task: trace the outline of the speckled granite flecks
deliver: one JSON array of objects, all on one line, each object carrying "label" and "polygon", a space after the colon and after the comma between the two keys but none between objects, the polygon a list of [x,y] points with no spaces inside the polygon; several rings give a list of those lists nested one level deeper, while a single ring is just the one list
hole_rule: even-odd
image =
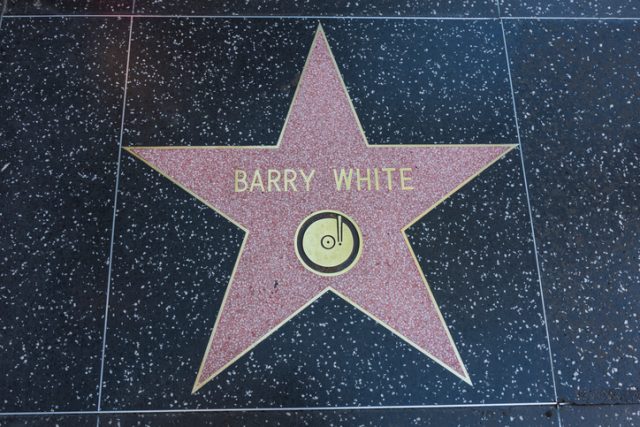
[{"label": "speckled granite flecks", "polygon": [[121,109],[128,21],[117,19],[4,19],[0,31],[0,230],[2,237],[0,252],[0,411],[77,410],[91,408],[95,405],[100,362],[104,306]]},{"label": "speckled granite flecks", "polygon": [[317,23],[311,21],[265,20],[149,19],[135,19],[131,54],[124,145],[275,145],[279,135],[309,49]]},{"label": "speckled granite flecks", "polygon": [[353,1],[320,1],[298,0],[282,0],[277,2],[266,0],[247,1],[239,0],[186,0],[182,1],[168,0],[136,0],[136,13],[145,14],[203,15],[231,15],[254,16],[276,15],[299,16],[430,16],[464,16],[497,17],[497,8],[494,0],[460,0],[456,1],[440,0],[409,0],[398,2],[390,0],[370,1],[357,0]]},{"label": "speckled granite flecks", "polygon": [[[125,145],[273,145],[277,141],[315,30],[316,21],[277,20],[249,20],[157,19],[136,19],[133,37]],[[434,21],[326,20],[323,26],[366,134],[371,144],[494,143],[510,144],[517,142],[500,24],[492,21]]]},{"label": "speckled granite flecks", "polygon": [[635,0],[595,0],[577,1],[555,0],[498,0],[500,3],[500,8],[501,16],[536,17],[640,17],[640,4]]},{"label": "speckled granite flecks", "polygon": [[500,25],[495,21],[378,21],[331,20],[322,23],[368,139],[373,144],[473,144],[511,144],[517,142],[508,77]]},{"label": "speckled granite flecks", "polygon": [[132,12],[133,0],[6,0],[6,15],[65,15],[88,14],[99,14],[103,15],[118,14],[129,14]]},{"label": "speckled granite flecks", "polygon": [[0,427],[63,427],[67,426],[82,427],[95,427],[97,422],[97,415],[87,414],[82,414],[78,415],[39,415],[17,416],[0,416]]},{"label": "speckled granite flecks", "polygon": [[348,426],[381,427],[442,425],[464,427],[491,426],[534,427],[549,427],[558,426],[557,412],[554,407],[542,406],[522,407],[462,408],[445,409],[441,408],[374,410],[362,410],[316,411],[238,412],[172,414],[130,414],[104,415],[100,417],[100,425],[109,426],[129,425],[134,426],[174,426],[191,425],[216,426],[276,426],[335,427]]},{"label": "speckled granite flecks", "polygon": [[560,407],[560,413],[563,427],[581,427],[585,426],[598,427],[636,427],[640,425],[640,405],[586,405],[576,406],[570,405]]},{"label": "speckled granite flecks", "polygon": [[507,33],[524,150],[549,319],[559,397],[564,400],[595,403],[640,401],[638,386],[640,365],[638,301],[640,297],[640,265],[638,254],[640,235],[640,139],[638,83],[640,72],[640,24],[636,22],[554,22],[507,22]]},{"label": "speckled granite flecks", "polygon": [[553,401],[553,390],[542,310],[521,171],[519,152],[513,151],[408,230],[408,234],[421,266],[439,304],[455,341],[460,342],[459,351],[474,381],[474,388],[450,388],[445,384],[431,384],[429,394],[441,404],[440,397],[453,396],[466,402],[536,402]]}]

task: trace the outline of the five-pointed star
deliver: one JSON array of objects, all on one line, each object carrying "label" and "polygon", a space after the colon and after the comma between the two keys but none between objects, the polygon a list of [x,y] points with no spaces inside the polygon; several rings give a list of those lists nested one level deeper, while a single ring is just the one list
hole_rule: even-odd
[{"label": "five-pointed star", "polygon": [[[213,329],[194,387],[196,391],[328,290],[334,292],[464,381],[471,381],[405,234],[407,228],[512,148],[504,145],[421,145],[371,146],[367,142],[321,27],[319,27],[313,42],[278,143],[274,146],[232,147],[132,147],[127,150],[244,230],[245,237]],[[350,270],[338,276],[319,275],[304,267],[296,255],[294,241],[298,225],[311,214],[322,210],[335,210],[346,214],[356,222],[362,233],[361,257]],[[378,187],[337,191],[333,168],[383,168],[411,168],[411,181],[403,191],[397,184],[390,191],[385,176]],[[281,181],[278,189],[255,185],[252,191],[237,191],[236,170],[249,171],[248,181],[256,170],[286,170],[315,172],[309,188],[300,179],[285,192]]]}]

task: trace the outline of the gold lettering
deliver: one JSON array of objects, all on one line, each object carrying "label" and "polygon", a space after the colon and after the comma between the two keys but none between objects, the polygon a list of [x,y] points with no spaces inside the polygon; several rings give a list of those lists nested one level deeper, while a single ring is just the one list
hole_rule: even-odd
[{"label": "gold lettering", "polygon": [[[234,185],[235,192],[243,192],[247,190],[248,185],[246,180],[247,176],[246,172],[243,170],[235,170],[235,174]],[[244,187],[240,188],[239,184],[242,183]]]},{"label": "gold lettering", "polygon": [[268,172],[268,178],[267,191],[270,192],[272,191],[272,184],[275,189],[277,190],[274,190],[280,192],[281,190],[278,182],[279,182],[281,175],[280,171],[279,171],[275,169],[269,169]]},{"label": "gold lettering", "polygon": [[390,192],[393,188],[393,182],[392,180],[393,176],[393,172],[397,169],[395,168],[391,168],[385,167],[381,169],[382,171],[387,173],[387,177],[388,189]]},{"label": "gold lettering", "polygon": [[309,175],[307,176],[302,168],[301,170],[300,168],[300,172],[302,176],[305,183],[306,191],[309,192],[310,190],[310,183],[313,178],[315,173],[315,169],[312,169]]},{"label": "gold lettering", "polygon": [[366,170],[366,177],[362,177],[361,175],[361,171],[360,169],[356,169],[356,178],[358,192],[362,190],[361,185],[362,182],[366,181],[367,185],[367,190],[371,190],[371,183],[370,170],[368,167]]},{"label": "gold lettering", "polygon": [[[299,191],[311,192],[317,169],[283,169],[270,168],[266,169],[256,169],[251,172],[241,169],[234,169],[234,192],[287,192],[291,191],[297,192],[301,183],[305,186]],[[398,190],[407,191],[414,190],[412,173],[413,169],[409,167],[396,168],[388,167],[380,168],[332,168],[336,187],[336,191],[351,191],[353,185],[357,191],[379,191],[385,187],[385,173],[386,175],[386,188],[390,191]]]},{"label": "gold lettering", "polygon": [[262,192],[266,191],[265,190],[263,182],[261,176],[260,172],[257,168],[254,173],[253,179],[249,190],[251,192],[253,192],[255,187],[259,187]]},{"label": "gold lettering", "polygon": [[292,190],[297,192],[297,189],[295,185],[295,181],[297,177],[297,173],[292,169],[285,169],[284,172],[284,192],[289,191],[289,186],[291,186]]},{"label": "gold lettering", "polygon": [[333,169],[334,176],[336,184],[336,189],[340,192],[344,181],[345,190],[350,191],[351,186],[352,174],[352,169],[349,169],[349,173],[347,177],[347,175],[344,168],[341,167],[339,175],[336,169]]},{"label": "gold lettering", "polygon": [[375,190],[378,191],[380,190],[379,175],[379,173],[378,168],[375,168],[374,171],[374,176]]},{"label": "gold lettering", "polygon": [[411,168],[400,168],[399,171],[400,171],[400,175],[401,189],[404,190],[413,190],[414,188],[410,186],[406,185],[408,181],[412,180],[411,176],[405,176],[404,172],[409,172],[409,173],[413,172]]}]

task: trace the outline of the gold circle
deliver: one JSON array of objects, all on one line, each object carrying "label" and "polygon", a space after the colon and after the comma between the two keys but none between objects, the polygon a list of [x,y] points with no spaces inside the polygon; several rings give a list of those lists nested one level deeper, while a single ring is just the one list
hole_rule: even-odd
[{"label": "gold circle", "polygon": [[[362,250],[362,234],[357,224],[353,219],[341,212],[332,210],[321,210],[313,213],[302,220],[296,231],[294,239],[294,246],[297,257],[306,269],[322,276],[337,276],[345,273],[355,266],[360,257]],[[336,271],[318,271],[338,268],[348,262],[346,266]],[[299,235],[304,226],[303,236]],[[319,218],[314,221],[309,221],[315,217]],[[354,258],[354,246],[357,251]],[[300,252],[300,248],[304,253],[304,257]]]}]

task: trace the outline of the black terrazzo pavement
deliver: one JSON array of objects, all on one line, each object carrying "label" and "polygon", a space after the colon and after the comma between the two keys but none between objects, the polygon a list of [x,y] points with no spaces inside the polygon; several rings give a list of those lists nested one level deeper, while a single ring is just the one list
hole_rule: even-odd
[{"label": "black terrazzo pavement", "polygon": [[[124,145],[191,145],[274,145],[278,138],[313,36],[317,22],[293,20],[217,20],[215,25],[204,19],[172,19],[142,18],[136,21],[132,50],[127,120]],[[367,136],[371,144],[482,143],[512,143],[517,140],[500,24],[493,21],[359,21],[329,21],[322,23]]]},{"label": "black terrazzo pavement", "polygon": [[328,39],[370,144],[474,144],[511,144],[517,141],[500,23],[495,21],[394,21],[343,20],[323,22]]},{"label": "black terrazzo pavement", "polygon": [[139,426],[172,426],[193,425],[216,426],[304,426],[308,427],[359,426],[367,427],[390,426],[414,426],[441,425],[465,427],[482,426],[545,427],[559,426],[555,407],[540,406],[536,407],[451,408],[407,409],[375,410],[303,411],[198,413],[162,414],[140,414],[100,415],[101,425],[112,426],[126,425]]},{"label": "black terrazzo pavement", "polygon": [[133,0],[6,0],[6,8],[5,13],[8,15],[69,15],[92,14],[108,15],[113,14],[130,14],[133,10]]},{"label": "black terrazzo pavement", "polygon": [[578,427],[587,425],[595,427],[635,427],[640,425],[640,405],[601,405],[589,406],[585,405],[575,406],[570,405],[561,407],[562,421],[564,427]]},{"label": "black terrazzo pavement", "polygon": [[83,415],[42,415],[36,416],[32,415],[28,416],[21,416],[13,415],[0,417],[0,427],[53,427],[71,426],[84,427],[95,427],[97,423],[97,415],[81,414]]},{"label": "black terrazzo pavement", "polygon": [[[623,0],[578,2],[499,1],[419,2],[264,3],[135,1],[25,1],[5,0],[0,27],[0,236],[0,426],[75,425],[412,425],[640,426],[638,371],[639,200],[640,136],[638,129],[640,68],[638,19],[578,20],[555,17],[640,18],[636,2]],[[193,396],[190,391],[242,238],[240,230],[126,153],[121,158],[112,269],[109,254],[130,18],[44,17],[35,15],[133,14],[315,15],[481,17],[490,19],[324,19],[322,23],[370,143],[518,143],[511,89],[512,82],[522,144],[411,228],[409,237],[475,386],[466,385],[341,300],[328,293]],[[276,142],[318,19],[242,19],[137,17],[133,27],[123,145],[268,145]],[[235,412],[121,413],[117,411],[297,406],[428,405],[482,405],[450,408]],[[104,367],[100,369],[108,272],[112,275]],[[526,175],[541,277],[537,271],[522,164]],[[543,287],[553,366],[552,373],[539,282]],[[510,54],[511,82],[504,49],[505,39]],[[507,18],[536,15],[554,20]]]},{"label": "black terrazzo pavement", "polygon": [[640,363],[638,301],[640,297],[640,268],[638,246],[640,239],[640,185],[640,138],[638,84],[640,73],[640,27],[639,23],[572,22],[510,22],[507,26],[524,154],[528,175],[543,284],[545,288],[559,399],[589,403],[631,403],[640,401],[638,386]]},{"label": "black terrazzo pavement", "polygon": [[275,145],[279,136],[318,22],[281,20],[216,20],[214,24],[209,19],[171,19],[139,18],[135,22],[130,63],[130,80],[127,103],[124,145]]},{"label": "black terrazzo pavement", "polygon": [[435,389],[435,402],[446,403],[439,398],[456,396],[455,401],[468,403],[485,402],[546,402],[554,400],[554,396],[538,281],[528,218],[527,204],[520,165],[520,153],[514,150],[448,199],[408,230],[408,235],[421,266],[468,369],[472,374],[473,387],[456,387],[451,391],[440,383],[424,385],[427,389]]},{"label": "black terrazzo pavement", "polygon": [[186,0],[179,2],[172,0],[136,0],[136,13],[143,14],[218,15],[267,16],[277,15],[294,16],[414,16],[465,17],[469,16],[484,17],[497,17],[497,4],[492,0],[408,0],[397,2],[391,0],[369,1],[358,0],[354,1],[339,1],[325,2],[306,0],[284,0],[275,2],[267,0],[248,1],[240,0]]},{"label": "black terrazzo pavement", "polygon": [[[0,257],[2,264],[0,271],[0,411],[35,410],[80,410],[95,405],[100,367],[104,306],[112,219],[124,77],[128,21],[117,19],[55,19],[3,20],[0,41],[0,129],[1,159]],[[92,37],[98,31],[105,37]]]},{"label": "black terrazzo pavement", "polygon": [[597,0],[577,1],[555,0],[499,0],[501,16],[506,17],[582,17],[610,18],[621,17],[640,17],[640,5],[637,1],[631,0]]}]

